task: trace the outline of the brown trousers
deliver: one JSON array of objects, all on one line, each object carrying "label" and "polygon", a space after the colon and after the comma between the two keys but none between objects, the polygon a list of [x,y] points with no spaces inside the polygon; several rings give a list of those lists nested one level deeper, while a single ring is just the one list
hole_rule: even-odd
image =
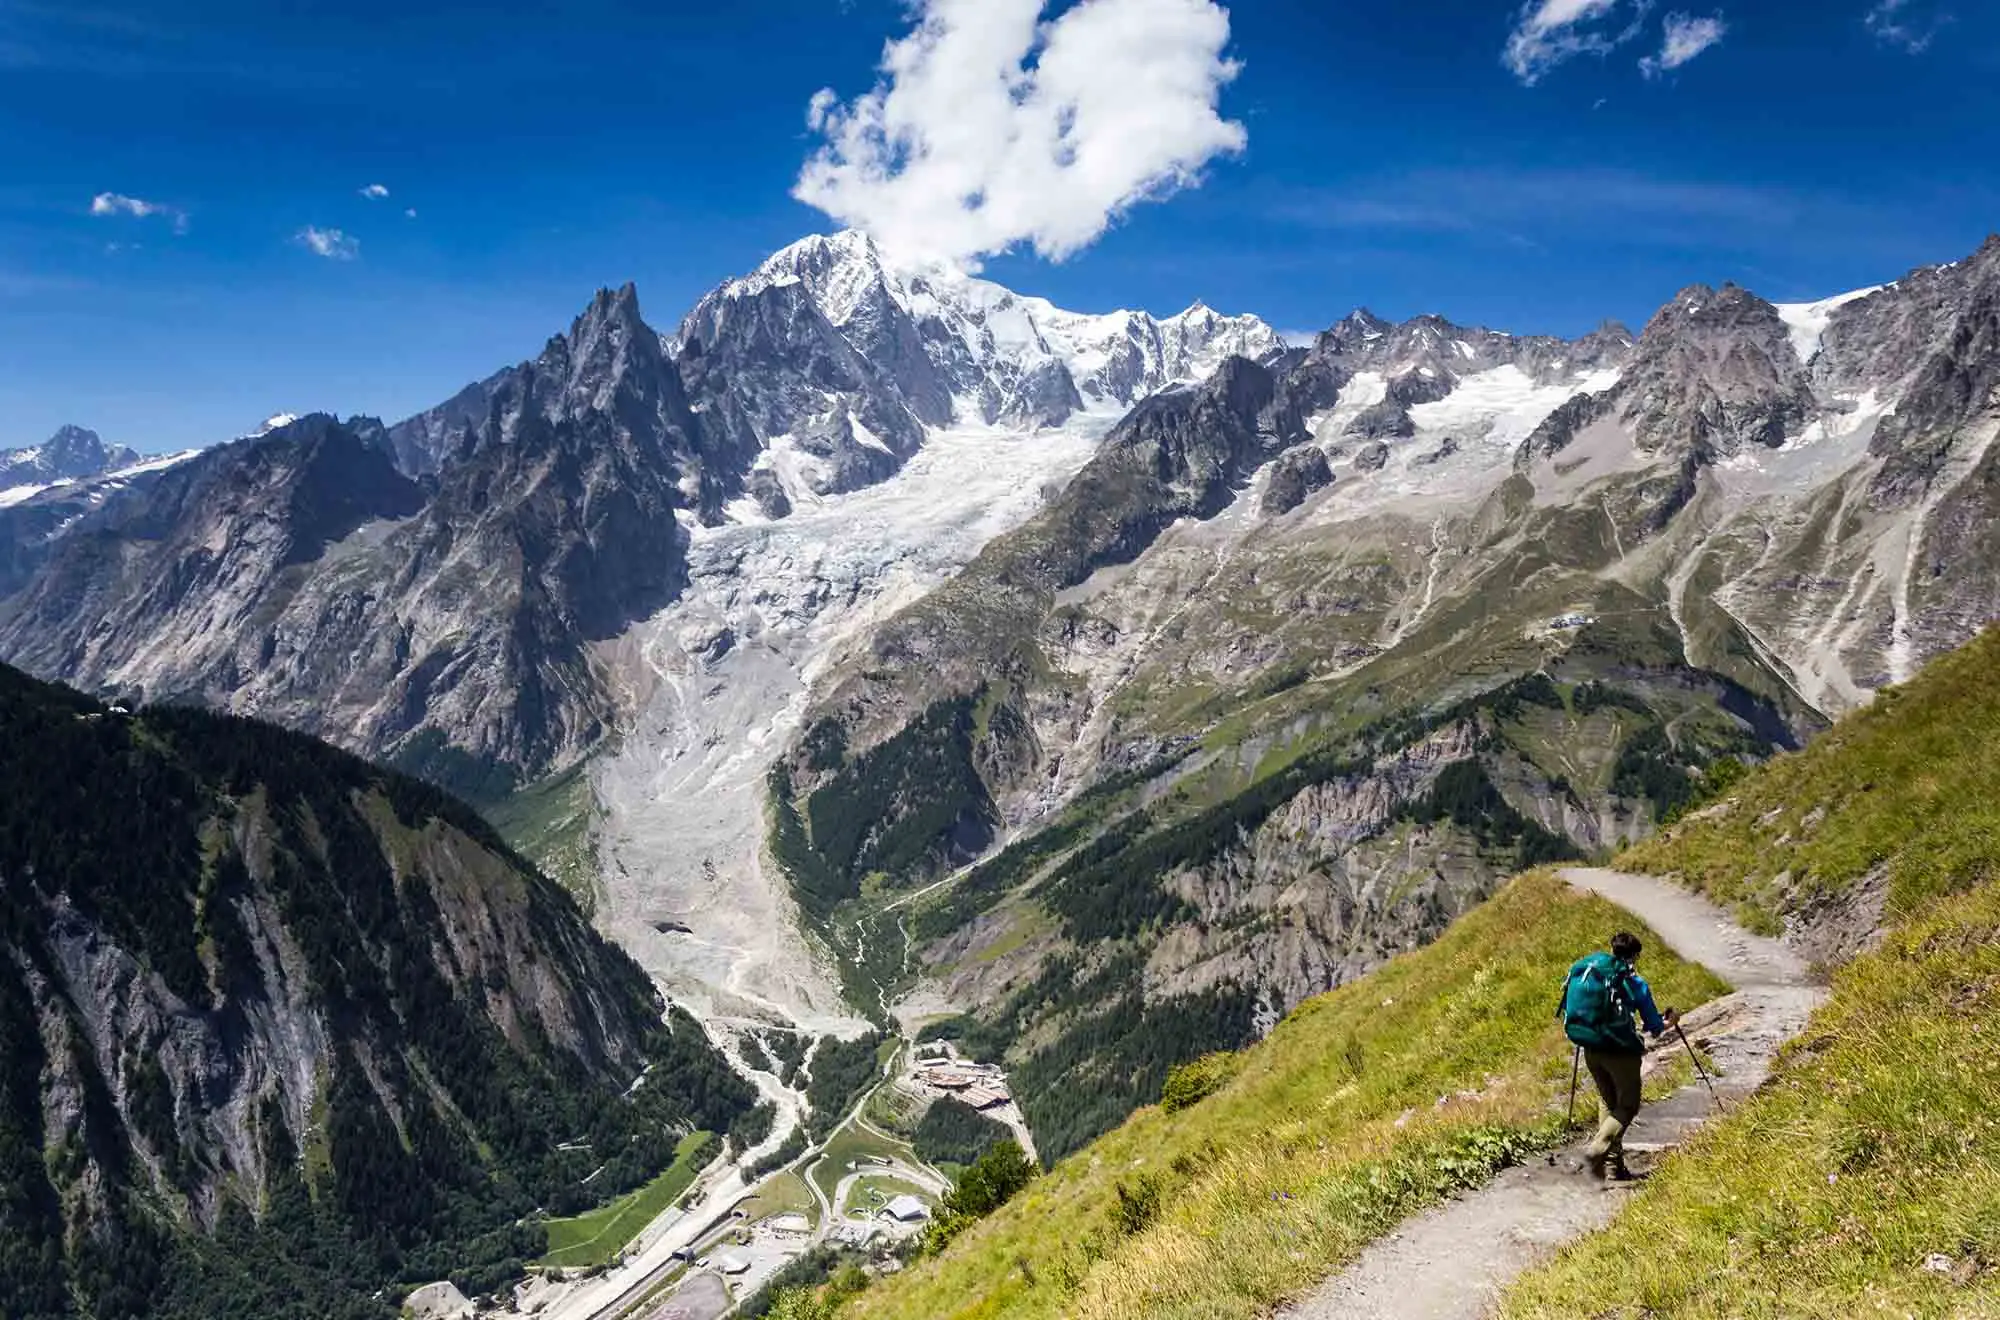
[{"label": "brown trousers", "polygon": [[1635,1119],[1642,1105],[1641,1056],[1584,1050],[1584,1061],[1601,1097],[1602,1120],[1595,1136],[1587,1149],[1590,1156],[1623,1158],[1622,1139],[1626,1130]]}]

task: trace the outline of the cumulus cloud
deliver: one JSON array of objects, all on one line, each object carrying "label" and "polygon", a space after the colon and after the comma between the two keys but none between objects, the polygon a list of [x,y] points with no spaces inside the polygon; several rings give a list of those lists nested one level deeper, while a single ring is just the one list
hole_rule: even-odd
[{"label": "cumulus cloud", "polygon": [[1932,44],[1941,29],[1953,21],[1952,15],[1924,7],[1909,0],[1881,0],[1868,13],[1864,21],[1867,28],[1880,42],[1898,47],[1912,54],[1922,53]]},{"label": "cumulus cloud", "polygon": [[163,217],[170,220],[176,233],[186,233],[188,226],[188,218],[185,212],[174,207],[112,192],[101,192],[92,199],[90,214],[97,217],[126,216],[141,218]]},{"label": "cumulus cloud", "polygon": [[359,241],[336,227],[324,229],[314,226],[308,226],[296,233],[294,241],[320,257],[332,260],[349,261],[357,259],[360,252]]},{"label": "cumulus cloud", "polygon": [[380,200],[388,198],[391,194],[386,186],[379,183],[372,183],[358,190],[360,195],[370,200]]},{"label": "cumulus cloud", "polygon": [[1668,14],[1665,23],[1663,44],[1659,54],[1642,58],[1639,65],[1649,79],[1681,67],[1721,41],[1727,33],[1727,26],[1720,14],[1710,17],[1696,17],[1680,13]]},{"label": "cumulus cloud", "polygon": [[1193,185],[1206,162],[1244,147],[1246,130],[1218,114],[1219,95],[1239,69],[1224,53],[1230,33],[1228,12],[1212,0],[1083,0],[1051,21],[1041,22],[1044,0],[919,0],[916,30],[886,47],[876,88],[845,104],[830,88],[811,98],[807,125],[823,140],[798,177],[793,196],[844,223],[866,230],[891,251],[968,262],[1024,244],[1058,261],[1090,245],[1128,208]]},{"label": "cumulus cloud", "polygon": [[1581,54],[1605,55],[1639,36],[1654,0],[1532,0],[1519,11],[1501,60],[1525,85],[1533,86],[1557,66]]}]

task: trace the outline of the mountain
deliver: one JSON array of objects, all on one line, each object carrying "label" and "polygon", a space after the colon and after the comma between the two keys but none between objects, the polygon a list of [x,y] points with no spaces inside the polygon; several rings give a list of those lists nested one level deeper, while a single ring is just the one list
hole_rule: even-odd
[{"label": "mountain", "polygon": [[[886,264],[867,239],[844,235],[799,244],[704,301],[672,342],[645,324],[635,289],[606,290],[534,359],[493,374],[434,409],[395,425],[288,415],[129,489],[36,494],[0,515],[9,556],[0,575],[0,654],[36,672],[100,691],[185,700],[280,721],[487,800],[577,764],[623,720],[624,675],[599,653],[688,589],[689,530],[760,522],[887,477],[978,402],[960,394],[1060,376],[1093,353],[1103,360],[1084,387],[1094,414],[1035,419],[1101,429],[1131,393],[1206,367],[1233,346],[1275,352],[1277,339],[1257,322],[1197,310],[1163,323],[1142,314],[1081,318],[949,271],[920,276]],[[920,345],[900,372],[874,364],[884,334]],[[997,438],[1033,428],[1000,408],[989,429]],[[1062,343],[1073,356],[1056,362],[1045,343]],[[845,475],[828,478],[816,448]]]},{"label": "mountain", "polygon": [[715,440],[752,457],[747,489],[770,516],[810,498],[843,493],[889,476],[921,446],[926,429],[973,423],[1016,430],[1059,427],[1086,412],[1119,409],[1172,382],[1199,379],[1229,355],[1270,356],[1282,349],[1276,334],[1253,317],[1223,317],[1200,305],[1162,322],[1143,312],[1077,315],[942,265],[899,265],[887,259],[868,236],[853,231],[805,240],[777,253],[752,275],[726,283],[695,306],[675,336],[690,385]]},{"label": "mountain", "polygon": [[[773,847],[803,908],[916,1011],[963,1008],[970,1038],[1005,1058],[1044,1155],[1062,1153],[1150,1097],[1137,1065],[1163,1033],[1177,1033],[1186,1055],[1242,1042],[1300,1000],[1430,938],[1521,864],[1620,845],[1672,818],[1715,767],[1787,749],[1993,617],[2000,479],[1993,387],[1998,240],[1968,259],[1828,303],[1778,307],[1740,288],[1689,287],[1634,337],[1614,326],[1570,344],[1463,330],[1431,317],[1396,327],[1359,312],[1271,367],[1232,363],[1204,387],[1164,392],[1134,410],[1059,497],[934,592],[868,631],[826,674],[773,784]],[[913,937],[903,958],[888,923]]]},{"label": "mountain", "polygon": [[665,1007],[638,967],[593,932],[570,897],[507,848],[477,814],[435,789],[272,726],[180,708],[126,712],[0,666],[0,1077],[0,1292],[10,1317],[393,1316],[396,1287],[450,1275],[487,1292],[542,1249],[534,1209],[563,1213],[635,1185],[669,1163],[680,1131],[728,1129],[755,1099],[688,1017]]},{"label": "mountain", "polygon": [[69,528],[26,587],[0,605],[0,652],[31,669],[101,690],[131,691],[257,714],[397,762],[462,791],[490,796],[544,770],[566,766],[603,736],[610,705],[591,667],[590,646],[663,605],[685,582],[683,535],[676,520],[685,453],[675,381],[626,362],[626,345],[658,353],[629,293],[601,295],[563,338],[492,386],[488,414],[447,470],[420,483],[396,469],[393,436],[377,422],[315,416],[204,453],[144,488],[116,496]]},{"label": "mountain", "polygon": [[141,455],[126,446],[106,446],[96,432],[67,424],[41,445],[22,449],[0,450],[0,496],[11,494],[19,487],[40,486],[92,477],[137,464]]},{"label": "mountain", "polygon": [[[1579,885],[1540,870],[1519,876],[1433,941],[1297,1008],[1255,1044],[1173,1069],[1160,1097],[999,1204],[929,1232],[926,1252],[907,1266],[792,1295],[775,1314],[897,1320],[953,1314],[975,1297],[984,1315],[1380,1315],[1391,1299],[1379,1283],[1344,1288],[1358,1257],[1397,1252],[1393,1283],[1436,1299],[1462,1279],[1445,1253],[1410,1254],[1409,1241],[1466,1225],[1534,1225],[1531,1244],[1497,1229],[1481,1239],[1481,1274],[1500,1281],[1478,1305],[1497,1320],[1629,1314],[1638,1295],[1654,1315],[1858,1315],[1886,1302],[1904,1314],[1988,1315],[2000,1299],[2000,1280],[1982,1234],[2000,1142],[1981,1068],[2000,970],[2000,680],[2000,630],[1991,630],[1837,725],[1807,750],[1751,772],[1617,864],[1674,880],[1595,874]],[[1643,1191],[1585,1214],[1580,1131],[1564,1119],[1570,1047],[1549,1021],[1551,991],[1573,959],[1619,928],[1639,932],[1655,998],[1681,1007],[1686,1035],[1710,1060],[1729,1059],[1716,1105],[1675,1040],[1647,1057]],[[1720,913],[1691,906],[1689,888],[1783,938],[1734,990],[1684,957],[1710,962],[1744,941]],[[1926,1248],[1922,1267],[1880,1245],[1906,1236]],[[1940,1115],[1963,1116],[1940,1141]]]},{"label": "mountain", "polygon": [[703,298],[670,337],[648,328],[632,290],[606,291],[540,354],[397,426],[311,417],[176,466],[47,531],[0,600],[0,655],[103,691],[179,696],[306,729],[480,797],[562,859],[602,926],[682,1004],[728,1027],[965,1013],[961,1028],[1008,1063],[1044,1154],[1060,1154],[1153,1096],[1165,1038],[1185,1052],[1241,1044],[1293,1005],[1431,937],[1526,861],[1597,852],[1648,835],[1733,766],[1795,747],[2000,612],[1994,398],[2000,243],[1869,291],[1787,306],[1734,286],[1686,288],[1635,334],[1614,323],[1572,340],[1356,311],[1294,349],[1250,317],[1069,314],[954,269],[904,262],[849,233],[805,240]]}]

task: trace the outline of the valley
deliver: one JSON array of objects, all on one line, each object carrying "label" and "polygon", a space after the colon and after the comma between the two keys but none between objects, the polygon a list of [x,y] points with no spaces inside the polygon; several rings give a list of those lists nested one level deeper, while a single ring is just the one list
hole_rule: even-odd
[{"label": "valley", "polygon": [[541,353],[404,422],[308,415],[197,454],[140,463],[71,435],[60,472],[34,452],[0,501],[0,657],[121,701],[203,704],[290,725],[468,796],[632,958],[728,1070],[759,1135],[699,1172],[608,1274],[532,1293],[559,1320],[621,1315],[678,1280],[740,1202],[810,1203],[808,1232],[755,1240],[754,1278],[829,1238],[849,1201],[949,1185],[886,1124],[890,1062],[939,1037],[1008,1083],[1007,1123],[1047,1168],[1115,1129],[1193,1058],[1248,1047],[1303,1004],[1433,940],[1527,867],[1599,857],[1643,840],[1754,766],[1799,748],[1998,614],[2000,246],[1824,303],[1774,305],[1739,287],[1690,286],[1635,334],[1613,323],[1572,341],[1358,311],[1294,345],[1251,316],[1070,313],[947,266],[899,263],[853,232],[802,241],[706,296],[670,335],[646,324],[634,289],[605,290]]}]

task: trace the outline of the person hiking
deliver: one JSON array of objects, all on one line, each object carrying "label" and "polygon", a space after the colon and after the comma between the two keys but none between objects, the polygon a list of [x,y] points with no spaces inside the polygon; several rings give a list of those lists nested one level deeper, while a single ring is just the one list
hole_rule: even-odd
[{"label": "person hiking", "polygon": [[1604,1117],[1585,1153],[1590,1173],[1600,1180],[1610,1174],[1623,1181],[1632,1177],[1624,1162],[1623,1137],[1641,1108],[1641,1062],[1646,1049],[1631,1020],[1637,1012],[1647,1033],[1656,1038],[1679,1021],[1678,1012],[1670,1007],[1663,1015],[1655,1006],[1649,986],[1633,967],[1642,949],[1641,940],[1622,930],[1612,937],[1609,953],[1595,952],[1573,963],[1565,980],[1558,1012],[1568,1038],[1582,1050],[1583,1059],[1600,1094]]}]

